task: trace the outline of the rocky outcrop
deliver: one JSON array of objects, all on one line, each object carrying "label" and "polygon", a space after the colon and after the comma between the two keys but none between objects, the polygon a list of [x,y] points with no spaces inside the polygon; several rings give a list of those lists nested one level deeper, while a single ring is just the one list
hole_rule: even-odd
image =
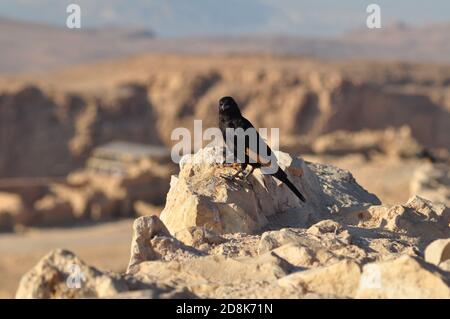
[{"label": "rocky outcrop", "polygon": [[432,163],[426,163],[417,168],[414,173],[410,183],[410,193],[415,194],[428,199],[434,202],[444,204],[450,207],[450,165],[443,163],[434,164]]},{"label": "rocky outcrop", "polygon": [[209,247],[207,245],[213,245],[222,243],[226,240],[223,237],[210,230],[203,227],[192,226],[175,233],[174,236],[179,240],[189,246],[192,246],[200,249]]},{"label": "rocky outcrop", "polygon": [[23,215],[26,214],[26,208],[24,203],[22,199],[19,195],[11,193],[0,192],[0,231],[11,230],[13,229],[15,225],[17,220],[23,219]]},{"label": "rocky outcrop", "polygon": [[[173,254],[174,249],[168,249],[156,259],[153,254],[147,261],[141,259],[129,273],[144,281],[156,278],[164,282],[177,282],[202,297],[258,297],[297,298],[314,297],[387,298],[449,298],[450,288],[450,275],[444,268],[440,269],[422,259],[423,251],[420,244],[420,233],[412,232],[403,233],[400,228],[395,228],[389,233],[380,227],[358,226],[338,222],[334,220],[323,220],[306,229],[302,228],[286,228],[268,231],[255,235],[240,233],[231,233],[220,236],[210,234],[211,240],[205,235],[206,231],[198,227],[192,227],[181,232],[186,240],[196,246],[188,254],[186,246],[181,249],[179,244],[174,245],[179,253]],[[137,234],[146,234],[144,247],[152,249],[156,248],[154,238],[170,236],[156,216],[146,216],[137,220],[135,224],[135,239]],[[433,213],[425,200],[413,199],[404,205],[414,211],[413,215],[408,214],[402,217],[407,220],[415,214]],[[441,265],[446,259],[446,240],[429,245],[425,253],[426,256],[436,255]],[[137,225],[149,225],[143,232]],[[197,240],[192,239],[195,232]]]},{"label": "rocky outcrop", "polygon": [[87,265],[74,254],[65,250],[55,250],[43,257],[35,267],[22,277],[16,294],[16,298],[37,298],[41,299],[56,298],[102,298],[121,297],[123,293],[134,291],[144,292],[153,298],[192,298],[196,296],[184,289],[179,290],[168,285],[162,285],[148,282],[144,283],[128,276],[101,271],[93,267]]},{"label": "rocky outcrop", "polygon": [[[450,298],[450,274],[448,268],[449,208],[414,196],[406,204],[390,206],[370,204],[377,201],[376,197],[363,190],[347,172],[329,166],[303,162],[284,153],[277,153],[280,163],[311,203],[304,205],[293,198],[288,189],[283,189],[269,176],[256,175],[247,183],[233,183],[214,174],[228,174],[227,169],[207,159],[215,159],[216,148],[207,148],[182,161],[179,176],[173,179],[166,206],[160,218],[155,215],[138,217],[134,222],[129,265],[125,274],[107,273],[88,266],[71,253],[60,251],[49,254],[24,276],[17,293],[17,297],[47,298],[68,297],[74,298],[99,297],[128,298],[160,298],[181,296],[207,298]],[[73,264],[78,265],[78,277],[64,269]],[[83,278],[75,288],[71,287],[75,278]],[[267,201],[263,208],[257,205],[261,199]],[[204,156],[200,162],[196,160],[199,155]]]},{"label": "rocky outcrop", "polygon": [[200,150],[194,155],[188,155],[181,160],[179,176],[172,176],[171,187],[166,200],[166,205],[160,216],[172,234],[192,226],[203,226],[218,233],[239,232],[253,233],[267,225],[272,216],[288,214],[290,222],[305,226],[331,215],[359,211],[372,205],[380,203],[377,197],[369,193],[358,185],[350,173],[331,166],[309,163],[282,152],[275,152],[281,168],[287,172],[289,178],[307,198],[306,204],[301,202],[285,185],[269,175],[265,175],[257,169],[247,182],[229,181],[220,176],[234,173],[231,169],[220,165],[220,156],[223,151],[221,147],[209,147]]},{"label": "rocky outcrop", "polygon": [[385,206],[373,206],[366,210],[354,213],[347,214],[338,218],[345,223],[367,229],[379,229],[389,232],[393,232],[402,236],[406,236],[417,240],[416,244],[423,248],[433,240],[437,238],[445,238],[450,237],[450,230],[449,226],[450,220],[450,209],[444,205],[432,203],[432,202],[417,196],[413,196],[407,203],[401,205]]},{"label": "rocky outcrop", "polygon": [[45,196],[34,203],[33,212],[34,217],[32,222],[27,223],[26,225],[46,226],[65,225],[69,225],[75,221],[76,217],[73,207],[70,202],[52,194]]},{"label": "rocky outcrop", "polygon": [[[313,140],[327,133],[327,152],[340,152],[354,147],[341,138],[328,135],[340,130],[355,132],[367,129],[379,131],[374,138],[363,132],[361,136],[348,138],[359,148],[381,148],[372,144],[378,139],[382,144],[403,146],[389,137],[380,132],[390,127],[397,131],[405,125],[410,127],[412,137],[426,147],[442,147],[450,149],[447,129],[450,125],[448,79],[441,67],[388,64],[374,65],[367,63],[350,64],[300,59],[280,59],[264,57],[208,57],[146,56],[119,62],[112,62],[48,75],[30,76],[10,88],[11,78],[0,79],[0,136],[8,136],[0,141],[0,176],[61,176],[80,166],[94,146],[116,139],[145,143],[163,143],[167,146],[172,145],[171,132],[176,127],[192,128],[194,119],[202,119],[205,127],[217,126],[216,106],[219,96],[234,95],[243,108],[245,115],[258,127],[279,128],[283,137],[292,136],[302,148],[306,139]],[[406,142],[409,137],[395,132],[395,136]],[[332,140],[339,140],[337,149],[332,144]],[[31,87],[25,84],[36,83]]]},{"label": "rocky outcrop", "polygon": [[436,267],[427,263],[420,259],[407,256],[403,256],[393,260],[377,263],[364,265],[360,285],[355,297],[360,298],[412,298],[416,299],[433,298],[441,298],[446,299],[450,298],[450,278],[449,274],[441,271]]},{"label": "rocky outcrop", "polygon": [[347,260],[342,260],[329,266],[303,271],[299,271],[279,279],[278,284],[282,286],[290,286],[297,289],[314,292],[323,295],[330,295],[342,297],[354,297],[359,285],[361,272],[360,267],[357,263]]},{"label": "rocky outcrop", "polygon": [[6,136],[0,142],[0,177],[63,176],[76,168],[80,167],[94,146],[116,139],[119,139],[143,143],[161,143],[154,127],[148,123],[155,123],[155,115],[148,100],[146,88],[137,84],[123,83],[107,94],[104,94],[102,101],[93,96],[80,96],[66,92],[54,95],[36,86],[29,86],[23,87],[14,92],[0,93],[0,136]]},{"label": "rocky outcrop", "polygon": [[449,267],[450,255],[450,238],[445,239],[439,239],[434,241],[428,245],[425,251],[425,260],[429,263],[439,266],[446,271],[450,271]]},{"label": "rocky outcrop", "polygon": [[157,216],[144,216],[135,220],[133,227],[133,236],[131,250],[131,255],[128,267],[129,272],[133,271],[133,268],[142,262],[152,260],[166,260],[175,259],[181,256],[199,255],[200,254],[197,250],[185,245],[181,242],[171,236],[169,232],[165,226]]},{"label": "rocky outcrop", "polygon": [[147,215],[160,213],[161,208],[153,204],[160,205],[169,188],[168,179],[174,171],[175,164],[162,164],[152,159],[143,159],[138,162],[130,165],[129,169],[123,175],[113,175],[95,171],[91,169],[82,169],[69,174],[66,178],[59,181],[50,181],[44,191],[39,192],[38,196],[33,192],[29,193],[25,192],[15,193],[0,192],[0,231],[13,229],[16,225],[25,226],[61,226],[70,225],[78,221],[103,221],[121,217],[128,217],[142,214]]},{"label": "rocky outcrop", "polygon": [[355,153],[359,153],[368,157],[374,154],[384,154],[388,156],[393,156],[403,158],[417,157],[423,148],[412,136],[411,129],[407,126],[403,126],[399,128],[388,128],[385,130],[364,130],[356,132],[342,131],[341,130],[320,136],[313,141],[312,148],[313,152],[317,154],[336,155],[343,155]]},{"label": "rocky outcrop", "polygon": [[[198,236],[193,248],[173,238],[157,216],[142,216],[135,221],[130,263],[126,274],[104,272],[88,266],[68,251],[55,251],[46,256],[29,272],[22,278],[17,294],[17,298],[96,298],[100,297],[125,298],[175,298],[180,297],[225,298],[433,298],[450,298],[450,273],[444,269],[428,263],[420,257],[420,248],[415,245],[414,237],[408,238],[394,233],[387,235],[380,229],[355,231],[346,225],[329,220],[321,221],[307,229],[295,228],[268,231],[258,235],[239,233],[226,234],[211,240],[209,235]],[[201,233],[200,228],[191,229],[187,233]],[[436,244],[431,244],[427,250],[436,250]],[[441,254],[440,260],[446,259],[445,255]]]}]

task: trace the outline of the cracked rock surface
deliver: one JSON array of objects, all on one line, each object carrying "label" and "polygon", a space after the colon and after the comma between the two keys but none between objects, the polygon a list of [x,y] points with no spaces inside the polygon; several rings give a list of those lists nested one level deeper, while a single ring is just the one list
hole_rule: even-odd
[{"label": "cracked rock surface", "polygon": [[[208,160],[197,162],[194,157],[202,155],[214,159],[214,149],[205,149],[182,162],[179,176],[173,177],[165,208],[160,218],[146,215],[135,220],[130,260],[126,273],[110,273],[88,266],[72,253],[62,250],[51,252],[23,277],[17,292],[18,298],[199,298],[450,298],[449,245],[450,209],[442,204],[437,204],[417,196],[400,205],[381,205],[378,199],[358,185],[350,173],[331,166],[303,162],[284,153],[277,153],[280,163],[294,183],[303,191],[308,201],[306,205],[297,201],[293,194],[270,177],[257,174],[249,179],[249,184],[231,184],[217,176],[227,169]],[[83,277],[80,289],[73,289],[66,285],[72,274],[66,267],[77,264]]]}]

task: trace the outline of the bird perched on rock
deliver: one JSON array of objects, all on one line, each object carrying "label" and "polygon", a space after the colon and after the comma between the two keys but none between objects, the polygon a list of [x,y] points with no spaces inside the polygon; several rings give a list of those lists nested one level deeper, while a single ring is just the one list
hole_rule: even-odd
[{"label": "bird perched on rock", "polygon": [[244,173],[247,165],[251,165],[251,170],[248,174],[244,175],[245,179],[253,173],[254,169],[258,168],[273,176],[288,186],[291,191],[302,201],[306,201],[304,197],[294,185],[289,180],[286,173],[278,166],[276,158],[269,146],[265,142],[253,126],[250,121],[243,117],[237,104],[232,97],[227,96],[220,99],[219,104],[219,127],[222,133],[223,138],[229,151],[231,151],[233,157],[232,162],[240,164],[240,168],[237,173],[230,177],[233,179]]}]

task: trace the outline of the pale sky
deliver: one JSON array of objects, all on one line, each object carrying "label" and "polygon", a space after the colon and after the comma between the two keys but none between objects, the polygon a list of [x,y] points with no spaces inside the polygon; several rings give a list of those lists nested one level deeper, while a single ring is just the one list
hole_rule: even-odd
[{"label": "pale sky", "polygon": [[66,17],[65,9],[68,4],[75,3],[81,5],[83,26],[94,27],[108,25],[117,25],[135,27],[143,27],[151,29],[161,36],[209,35],[220,34],[290,34],[308,36],[332,36],[341,34],[352,29],[364,27],[367,14],[365,10],[368,4],[375,3],[381,6],[382,23],[386,25],[399,21],[415,25],[450,22],[450,0],[444,0],[389,0],[377,1],[347,0],[311,0],[307,1],[297,0],[0,0],[0,16],[16,18],[64,26]]}]

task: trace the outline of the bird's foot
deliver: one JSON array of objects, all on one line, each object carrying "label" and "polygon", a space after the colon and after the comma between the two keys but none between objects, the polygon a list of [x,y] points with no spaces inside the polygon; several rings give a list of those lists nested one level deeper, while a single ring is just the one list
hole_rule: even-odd
[{"label": "bird's foot", "polygon": [[233,178],[233,176],[228,174],[220,174],[219,177],[227,180],[232,180]]},{"label": "bird's foot", "polygon": [[237,176],[233,175],[222,174],[219,176],[230,184],[236,186],[238,186],[241,182],[241,181]]},{"label": "bird's foot", "polygon": [[232,174],[222,174],[219,176],[225,179],[232,180],[233,180],[239,177],[242,173],[241,165],[238,163],[222,163],[221,166],[225,168],[230,168],[236,170],[236,173],[231,175]]},{"label": "bird's foot", "polygon": [[253,173],[255,169],[253,166],[250,171],[248,171],[245,175],[244,173],[243,179],[246,181],[248,181],[248,177],[253,174]]},{"label": "bird's foot", "polygon": [[220,177],[234,184],[243,186],[250,187],[252,186],[250,182],[249,182],[247,178],[248,178],[249,174],[243,174],[243,172],[241,171],[237,173],[232,175],[221,174]]},{"label": "bird's foot", "polygon": [[242,179],[246,181],[248,181],[248,179],[250,176],[251,174],[252,176],[252,172],[247,172],[245,175],[244,173]]},{"label": "bird's foot", "polygon": [[221,174],[220,177],[221,177],[228,180],[239,180],[243,178],[242,173],[243,172],[238,171],[237,173],[233,174]]}]

